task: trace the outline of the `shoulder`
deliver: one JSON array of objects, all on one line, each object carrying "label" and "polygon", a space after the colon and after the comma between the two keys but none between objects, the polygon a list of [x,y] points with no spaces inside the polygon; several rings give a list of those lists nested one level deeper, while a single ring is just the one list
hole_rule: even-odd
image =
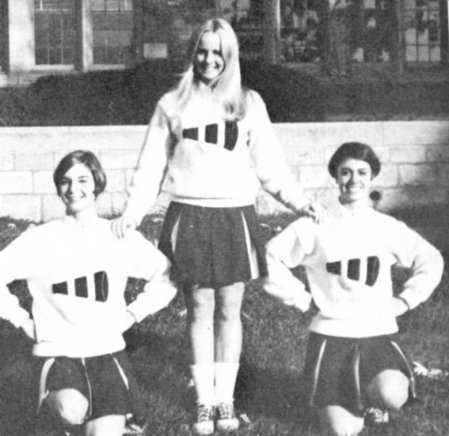
[{"label": "shoulder", "polygon": [[243,91],[244,97],[248,105],[262,106],[266,106],[261,96],[258,92],[248,88],[244,88]]},{"label": "shoulder", "polygon": [[46,245],[50,242],[54,240],[59,240],[59,235],[61,232],[62,225],[61,224],[61,220],[55,220],[50,222],[34,226],[35,225],[30,226],[13,240],[10,244],[19,247],[28,246],[31,248],[35,248],[42,247]]},{"label": "shoulder", "polygon": [[178,92],[176,90],[173,90],[169,91],[160,98],[156,106],[156,110],[162,111],[163,113],[168,114],[172,112],[177,106],[179,98],[178,96]]},{"label": "shoulder", "polygon": [[370,213],[372,218],[376,223],[376,224],[388,227],[388,228],[392,227],[393,228],[401,229],[408,228],[408,226],[403,222],[388,214],[374,210]]},{"label": "shoulder", "polygon": [[63,230],[63,223],[62,219],[56,219],[43,224],[38,225],[29,227],[23,234],[32,237],[46,237],[53,234],[57,234]]}]

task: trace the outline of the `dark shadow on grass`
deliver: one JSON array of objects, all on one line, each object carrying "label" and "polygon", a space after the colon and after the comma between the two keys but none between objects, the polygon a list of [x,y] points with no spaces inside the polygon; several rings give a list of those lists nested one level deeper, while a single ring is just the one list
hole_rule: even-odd
[{"label": "dark shadow on grass", "polygon": [[34,423],[35,410],[36,406],[37,383],[33,376],[33,366],[31,354],[32,344],[25,335],[5,322],[0,321],[0,431],[0,435],[8,435],[27,436],[31,434]]},{"label": "dark shadow on grass", "polygon": [[173,404],[190,411],[191,406],[195,403],[194,391],[188,386],[190,375],[187,345],[180,334],[174,335],[146,331],[145,326],[143,325],[129,331],[125,336],[127,343],[127,351],[129,355],[139,383],[144,391],[149,392],[152,396],[163,397],[168,403]]},{"label": "dark shadow on grass", "polygon": [[302,387],[302,377],[294,374],[286,369],[279,370],[271,369],[262,369],[243,360],[241,364],[237,382],[235,394],[236,406],[241,413],[245,413],[257,420],[261,416],[275,418],[281,422],[293,424],[298,429],[302,428],[307,429],[314,421],[312,410],[308,405],[307,399]]}]

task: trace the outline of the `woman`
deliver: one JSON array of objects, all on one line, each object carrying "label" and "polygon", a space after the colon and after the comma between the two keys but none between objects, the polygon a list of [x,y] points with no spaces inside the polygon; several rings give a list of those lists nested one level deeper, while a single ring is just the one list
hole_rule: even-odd
[{"label": "woman", "polygon": [[[33,352],[39,361],[40,375],[39,409],[46,408],[63,429],[79,425],[86,436],[120,436],[124,433],[126,416],[134,413],[136,408],[135,381],[124,350],[125,346],[122,333],[148,315],[166,306],[177,292],[168,279],[169,261],[139,233],[131,232],[125,240],[118,240],[110,230],[110,221],[98,217],[95,207],[96,198],[106,187],[106,176],[98,160],[91,152],[79,150],[69,154],[60,161],[54,173],[54,181],[58,194],[66,208],[66,217],[27,230],[0,253],[0,316],[22,330],[35,342]],[[19,304],[17,298],[10,294],[6,285],[16,279],[26,279],[32,298],[32,317]],[[145,290],[128,307],[123,296],[128,276],[147,279]]]},{"label": "woman", "polygon": [[292,210],[314,214],[313,209],[286,165],[262,100],[256,92],[242,88],[241,83],[237,36],[229,24],[221,19],[213,19],[205,22],[193,36],[189,54],[189,65],[176,88],[162,97],[155,109],[132,183],[126,208],[121,218],[114,223],[114,231],[122,238],[129,228],[135,228],[157,197],[165,174],[166,189],[171,199],[160,238],[160,248],[172,261],[171,277],[184,291],[188,313],[188,333],[191,347],[190,366],[197,394],[197,419],[193,427],[194,432],[203,435],[212,434],[215,428],[226,431],[238,429],[239,424],[234,411],[233,398],[242,344],[242,331],[240,312],[246,281],[266,274],[264,250],[259,233],[254,204],[259,185]]},{"label": "woman", "polygon": [[[369,195],[372,182],[380,171],[380,161],[372,149],[364,143],[344,143],[332,156],[328,167],[339,188],[339,203],[336,211],[318,226],[308,219],[299,219],[270,241],[267,248],[269,277],[265,282],[266,291],[303,311],[308,310],[312,299],[318,310],[310,326],[310,334],[305,367],[305,377],[311,405],[317,409],[324,431],[332,435],[358,435],[362,430],[366,421],[377,423],[388,421],[388,410],[399,410],[414,393],[414,380],[410,365],[395,336],[398,329],[396,318],[426,300],[440,281],[444,262],[439,252],[419,235],[402,223],[371,208]],[[410,269],[410,275],[399,294],[393,295],[390,266],[397,263]],[[293,276],[289,269],[299,265],[305,266],[312,294],[306,293],[304,284]]]}]

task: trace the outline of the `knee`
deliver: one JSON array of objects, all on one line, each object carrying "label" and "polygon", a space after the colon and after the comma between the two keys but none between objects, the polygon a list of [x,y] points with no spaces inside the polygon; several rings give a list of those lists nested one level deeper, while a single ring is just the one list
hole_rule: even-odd
[{"label": "knee", "polygon": [[407,402],[408,398],[408,386],[402,386],[400,387],[392,385],[393,386],[384,386],[380,393],[381,397],[384,407],[393,410],[400,410],[405,403]]},{"label": "knee", "polygon": [[64,389],[58,391],[50,392],[46,399],[46,402],[53,414],[59,418],[65,425],[79,425],[83,423],[87,415],[89,404],[85,396],[75,389]]},{"label": "knee", "polygon": [[191,323],[211,324],[213,323],[213,319],[215,304],[214,299],[210,296],[206,296],[197,296],[192,299],[190,306],[189,315],[189,319]]},{"label": "knee", "polygon": [[244,285],[239,283],[227,287],[221,288],[218,294],[218,298],[216,310],[216,317],[217,321],[222,322],[240,322],[240,315],[241,307],[243,299]]},{"label": "knee", "polygon": [[377,403],[381,407],[393,410],[399,410],[405,404],[408,399],[409,391],[409,380],[403,373],[397,370],[386,370],[377,376],[370,384],[367,391],[368,396],[373,403]]},{"label": "knee", "polygon": [[228,302],[224,304],[220,304],[217,308],[215,317],[218,322],[240,322],[240,304],[237,302]]}]

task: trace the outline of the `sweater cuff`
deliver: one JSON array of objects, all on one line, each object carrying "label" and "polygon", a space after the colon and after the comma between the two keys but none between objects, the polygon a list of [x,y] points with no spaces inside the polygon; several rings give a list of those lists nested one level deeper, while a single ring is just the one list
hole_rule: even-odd
[{"label": "sweater cuff", "polygon": [[25,310],[24,309],[20,309],[20,313],[19,311],[14,317],[10,319],[10,321],[16,328],[20,328],[30,317],[29,313]]},{"label": "sweater cuff", "polygon": [[294,303],[294,307],[299,308],[302,312],[306,312],[310,307],[312,300],[312,296],[308,292],[304,291],[300,293],[299,293],[295,296]]},{"label": "sweater cuff", "polygon": [[419,305],[419,301],[415,304],[414,305],[413,300],[411,301],[410,297],[408,294],[408,292],[402,292],[401,294],[397,295],[397,298],[401,300],[407,305],[409,311]]}]

